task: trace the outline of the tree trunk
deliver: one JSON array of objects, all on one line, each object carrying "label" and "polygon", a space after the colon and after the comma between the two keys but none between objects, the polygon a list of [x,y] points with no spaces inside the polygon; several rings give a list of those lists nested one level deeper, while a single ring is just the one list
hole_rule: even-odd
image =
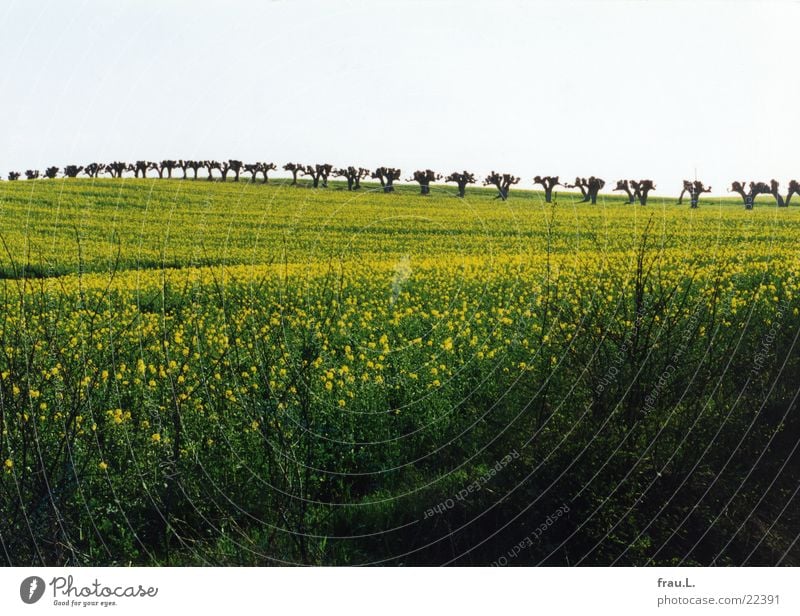
[{"label": "tree trunk", "polygon": [[634,197],[630,190],[626,187],[625,191],[627,195],[628,199],[627,204],[633,204],[634,202]]}]

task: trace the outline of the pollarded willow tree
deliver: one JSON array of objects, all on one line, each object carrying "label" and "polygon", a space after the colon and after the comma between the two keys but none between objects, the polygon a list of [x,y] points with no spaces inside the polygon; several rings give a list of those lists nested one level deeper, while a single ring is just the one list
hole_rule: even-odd
[{"label": "pollarded willow tree", "polygon": [[572,184],[564,184],[565,188],[577,188],[580,190],[582,197],[582,202],[588,201],[587,194],[587,182],[586,178],[576,177]]},{"label": "pollarded willow tree", "polygon": [[498,195],[495,197],[505,201],[508,197],[511,186],[519,182],[520,178],[507,173],[502,174],[492,171],[484,180],[483,184],[486,186],[492,185],[496,187],[498,191]]},{"label": "pollarded willow tree", "polygon": [[175,160],[161,160],[159,167],[159,177],[163,179],[163,172],[166,171],[168,179],[172,179],[172,174],[175,169],[179,167],[179,163]]},{"label": "pollarded willow tree", "polygon": [[227,176],[229,172],[233,172],[234,176],[234,182],[238,182],[240,177],[240,173],[243,167],[243,162],[239,160],[231,159],[222,163],[221,167],[221,171],[222,175],[221,177],[222,181],[227,181]]},{"label": "pollarded willow tree", "polygon": [[592,204],[596,204],[599,192],[605,185],[605,181],[594,176],[587,178],[576,177],[574,184],[565,184],[565,187],[570,188],[578,188],[580,191],[583,197],[581,202],[591,202]]},{"label": "pollarded willow tree", "polygon": [[270,162],[259,162],[261,174],[262,172],[263,178],[262,183],[266,184],[269,180],[268,175],[270,171],[277,170],[277,164]]},{"label": "pollarded willow tree", "polygon": [[17,181],[19,178],[21,174],[20,173],[15,171],[10,171],[7,176],[9,181]]},{"label": "pollarded willow tree", "polygon": [[269,171],[278,169],[274,163],[258,162],[246,164],[242,168],[244,172],[251,174],[251,182],[255,182],[260,172],[263,176],[262,184],[268,183],[268,175]]},{"label": "pollarded willow tree", "polygon": [[632,204],[634,201],[634,196],[630,189],[629,180],[618,180],[615,187],[612,191],[624,191],[628,198],[627,204]]},{"label": "pollarded willow tree", "polygon": [[800,183],[796,180],[790,180],[788,187],[788,192],[785,200],[784,205],[788,207],[790,203],[792,196],[796,194],[800,196]]},{"label": "pollarded willow tree", "polygon": [[[154,163],[146,161],[140,160],[129,166],[128,170],[133,172],[135,178],[139,178],[141,173],[141,178],[146,178],[146,174],[149,169],[153,168]],[[101,168],[99,172],[104,171]]]},{"label": "pollarded willow tree", "polygon": [[344,177],[347,182],[348,189],[349,191],[358,190],[362,187],[360,184],[361,180],[369,177],[371,173],[368,169],[361,167],[349,166],[345,168],[338,168],[333,170],[332,175],[335,177]]},{"label": "pollarded willow tree", "polygon": [[297,174],[302,172],[304,168],[303,164],[295,163],[288,163],[283,166],[283,170],[291,172],[292,176],[292,180],[291,185],[297,185]]},{"label": "pollarded willow tree", "polygon": [[304,165],[299,171],[303,176],[307,176],[311,177],[312,183],[312,188],[317,188],[319,183],[319,177],[317,174],[316,167],[313,165]]},{"label": "pollarded willow tree", "polygon": [[560,185],[559,176],[540,176],[538,175],[533,178],[534,183],[542,185],[545,193],[545,203],[552,203],[552,193],[555,186]]},{"label": "pollarded willow tree", "polygon": [[602,179],[591,175],[586,182],[586,194],[584,198],[584,202],[589,201],[593,204],[596,204],[599,192],[605,185],[605,181]]},{"label": "pollarded willow tree", "polygon": [[240,178],[240,174],[244,163],[240,160],[230,159],[228,161],[229,171],[233,172],[234,176],[234,182],[238,182]]},{"label": "pollarded willow tree", "polygon": [[70,178],[76,178],[84,168],[83,166],[79,166],[71,164],[64,167],[64,173],[65,177]]},{"label": "pollarded willow tree", "polygon": [[202,161],[192,160],[184,160],[182,159],[177,162],[178,166],[182,171],[182,179],[188,179],[188,171],[191,170],[193,171],[193,179],[197,180],[198,176],[198,170],[203,167]]},{"label": "pollarded willow tree", "polygon": [[329,175],[333,172],[333,166],[330,164],[317,164],[313,165],[306,165],[300,172],[312,178],[312,187],[317,189],[320,185],[324,188],[327,188],[327,183]]},{"label": "pollarded willow tree", "polygon": [[333,170],[333,164],[327,164],[316,165],[318,175],[319,175],[322,187],[327,188],[328,184],[328,179]]},{"label": "pollarded willow tree", "polygon": [[693,181],[689,181],[683,180],[683,187],[678,200],[678,204],[681,204],[684,194],[688,191],[690,198],[690,206],[692,209],[696,209],[699,203],[699,199],[702,193],[710,192],[713,188],[709,187],[705,187],[702,181],[697,180]]},{"label": "pollarded willow tree", "polygon": [[99,174],[104,172],[105,166],[104,164],[94,162],[86,165],[83,171],[84,174],[91,178],[98,178]]},{"label": "pollarded willow tree", "polygon": [[370,169],[362,167],[358,167],[357,172],[354,177],[354,183],[353,190],[361,190],[361,181],[370,178],[372,173]]},{"label": "pollarded willow tree", "polygon": [[25,175],[27,180],[34,180],[39,178],[40,174],[39,170],[32,170],[30,169],[25,171]]},{"label": "pollarded willow tree", "polygon": [[772,194],[776,201],[777,207],[785,207],[785,203],[783,198],[779,191],[779,182],[773,178],[770,182],[770,188],[769,192]]},{"label": "pollarded willow tree", "polygon": [[425,170],[418,170],[414,172],[413,176],[414,177],[406,181],[415,181],[419,183],[420,187],[420,195],[430,195],[430,183],[440,180],[442,176],[434,171],[429,169]]},{"label": "pollarded willow tree", "polygon": [[192,160],[188,160],[186,161],[182,161],[182,167],[184,171],[184,177],[186,177],[186,170],[191,169],[193,173],[193,179],[196,180],[198,179],[198,170],[204,166],[202,161]]},{"label": "pollarded willow tree", "polygon": [[748,190],[745,190],[745,182],[740,182],[734,181],[728,192],[736,192],[742,197],[745,209],[749,210],[753,208],[756,197],[760,194],[771,194],[771,187],[764,182],[755,182],[751,181],[748,186]]},{"label": "pollarded willow tree", "polygon": [[129,166],[127,163],[119,161],[116,161],[106,164],[105,166],[104,172],[109,173],[112,178],[121,178],[123,173],[129,170]]},{"label": "pollarded willow tree", "polygon": [[460,172],[453,172],[445,178],[445,182],[453,182],[457,184],[458,192],[457,196],[462,198],[465,197],[465,192],[467,184],[474,184],[476,181],[474,174],[467,171]]},{"label": "pollarded willow tree", "polygon": [[44,173],[44,177],[48,179],[55,179],[57,176],[59,172],[59,167],[53,166],[51,166],[46,169]]},{"label": "pollarded willow tree", "polygon": [[742,198],[744,203],[745,209],[753,209],[756,197],[761,194],[769,194],[776,200],[776,204],[780,207],[785,207],[786,203],[779,192],[779,182],[772,178],[769,184],[765,182],[749,182],[748,186],[748,190],[745,190],[745,182],[733,182],[729,192],[737,192]]},{"label": "pollarded willow tree", "polygon": [[639,202],[643,206],[647,204],[648,196],[649,192],[655,189],[655,185],[652,180],[646,179],[641,180],[630,180],[630,184],[634,191],[634,196]]},{"label": "pollarded willow tree", "polygon": [[683,197],[687,193],[691,194],[694,184],[692,181],[687,180],[683,180],[683,187],[677,201],[678,205],[682,204]]},{"label": "pollarded willow tree", "polygon": [[213,181],[213,170],[215,169],[221,172],[222,166],[218,161],[212,160],[204,160],[203,163],[203,167],[205,167],[207,171],[207,181]]},{"label": "pollarded willow tree", "polygon": [[401,170],[397,168],[387,167],[378,167],[371,175],[372,178],[380,181],[384,193],[394,192],[394,188],[393,184],[395,180],[399,179],[401,175]]},{"label": "pollarded willow tree", "polygon": [[243,166],[243,173],[249,173],[251,177],[250,179],[251,183],[255,183],[256,177],[260,170],[259,163],[248,163]]}]

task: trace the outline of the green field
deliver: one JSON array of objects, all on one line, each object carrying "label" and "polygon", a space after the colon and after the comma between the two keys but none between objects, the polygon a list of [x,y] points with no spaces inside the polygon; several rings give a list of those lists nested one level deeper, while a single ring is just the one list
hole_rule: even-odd
[{"label": "green field", "polygon": [[434,186],[428,198],[409,185],[387,195],[374,186],[350,193],[339,182],[318,190],[303,184],[124,179],[0,182],[0,466],[0,553],[9,564],[550,564],[800,564],[797,511],[800,290],[800,207],[776,208],[766,197],[748,212],[734,199],[704,199],[697,210],[654,196],[644,208],[604,194],[594,207],[565,192],[547,205],[539,192],[514,190],[504,203],[489,189],[468,188],[465,200],[450,186]]}]

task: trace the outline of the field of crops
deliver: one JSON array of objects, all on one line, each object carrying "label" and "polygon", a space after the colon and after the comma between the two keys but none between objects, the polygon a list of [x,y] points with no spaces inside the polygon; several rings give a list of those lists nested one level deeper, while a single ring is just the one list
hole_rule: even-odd
[{"label": "field of crops", "polygon": [[706,198],[696,210],[654,196],[644,208],[604,194],[594,207],[565,192],[547,205],[539,193],[513,189],[507,202],[480,188],[459,200],[451,187],[433,187],[428,198],[403,185],[394,193],[268,184],[123,179],[1,182],[0,200],[0,558],[11,564],[570,564],[800,564],[797,399],[800,369],[800,210],[761,203],[745,212],[740,201]]}]

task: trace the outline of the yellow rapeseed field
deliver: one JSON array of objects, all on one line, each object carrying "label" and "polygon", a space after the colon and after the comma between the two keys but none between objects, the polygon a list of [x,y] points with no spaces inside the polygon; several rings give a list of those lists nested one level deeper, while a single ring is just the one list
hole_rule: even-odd
[{"label": "yellow rapeseed field", "polygon": [[[367,562],[399,553],[398,544],[346,539],[410,524],[512,450],[522,455],[472,502],[477,512],[507,498],[490,523],[500,527],[557,478],[561,483],[541,501],[544,514],[568,498],[588,516],[632,468],[633,477],[615,496],[616,507],[580,530],[587,536],[620,521],[629,504],[645,498],[651,477],[687,472],[699,451],[711,447],[700,466],[713,473],[742,434],[772,436],[779,417],[746,432],[767,388],[787,374],[777,361],[797,357],[791,342],[798,323],[800,210],[759,204],[747,212],[734,201],[707,199],[697,211],[654,196],[645,208],[608,196],[593,207],[565,192],[546,205],[538,192],[514,191],[506,203],[477,188],[458,200],[452,188],[434,187],[429,198],[406,186],[393,194],[286,186],[154,180],[59,180],[0,184],[2,311],[0,318],[1,538],[24,562]],[[686,546],[669,547],[667,526],[642,531],[650,517],[626,521],[594,562],[666,562]],[[425,521],[417,553],[402,561],[439,562],[436,527]]]}]

